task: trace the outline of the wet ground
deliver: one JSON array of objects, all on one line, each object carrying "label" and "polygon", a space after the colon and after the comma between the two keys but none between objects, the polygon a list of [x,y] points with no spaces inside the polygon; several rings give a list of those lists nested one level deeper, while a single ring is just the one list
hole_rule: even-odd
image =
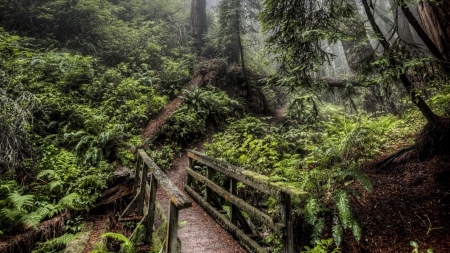
[{"label": "wet ground", "polygon": [[[178,235],[181,241],[182,249],[182,253],[239,253],[247,252],[234,237],[222,228],[220,224],[216,222],[213,218],[208,215],[206,211],[193,200],[191,199],[193,203],[192,207],[187,209],[181,210],[179,214],[179,221],[187,221],[186,225],[178,231]],[[183,190],[186,180],[186,176],[185,169],[188,165],[188,158],[186,152],[180,157],[178,157],[174,163],[174,167],[167,174],[168,176],[186,196],[191,197]],[[160,187],[157,192],[157,197],[165,211],[167,212],[169,201],[164,192]]]}]

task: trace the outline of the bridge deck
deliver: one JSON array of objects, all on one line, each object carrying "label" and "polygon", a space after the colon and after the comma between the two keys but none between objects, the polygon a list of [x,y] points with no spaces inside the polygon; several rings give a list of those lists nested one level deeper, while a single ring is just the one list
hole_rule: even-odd
[{"label": "bridge deck", "polygon": [[[221,227],[204,209],[191,199],[193,207],[179,211],[179,221],[187,221],[187,224],[177,233],[181,241],[182,253],[243,253],[247,252],[239,243],[236,239]],[[186,177],[185,168],[188,167],[188,158],[186,154],[184,154],[174,163],[174,168],[167,173],[168,176],[184,194],[190,198],[189,194],[188,194],[182,190],[186,181]],[[157,192],[157,197],[163,208],[167,211],[169,201],[167,197],[160,188]]]}]

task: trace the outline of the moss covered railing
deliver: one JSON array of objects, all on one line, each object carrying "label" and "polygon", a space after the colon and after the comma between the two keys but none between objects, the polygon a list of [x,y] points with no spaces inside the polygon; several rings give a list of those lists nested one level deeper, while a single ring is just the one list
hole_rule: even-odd
[{"label": "moss covered railing", "polygon": [[[285,186],[281,183],[270,182],[269,178],[263,175],[247,170],[232,165],[207,156],[196,151],[188,150],[189,162],[189,168],[186,169],[187,175],[187,182],[184,188],[207,212],[219,222],[245,245],[256,252],[268,252],[252,238],[252,230],[246,220],[242,215],[241,210],[246,212],[251,218],[271,228],[274,232],[281,233],[283,239],[284,251],[290,253],[294,252],[294,242],[291,199],[294,197],[304,199],[307,193],[294,187]],[[279,201],[281,208],[281,222],[275,222],[270,216],[256,208],[237,196],[237,182],[241,182],[261,192],[269,195]],[[213,182],[212,178],[214,170],[222,173],[230,178],[230,184],[228,189],[224,189]],[[230,219],[213,207],[212,203],[217,206],[221,206],[219,202],[216,198],[215,193],[230,202]],[[208,167],[204,176],[195,171],[193,165],[194,160]],[[204,198],[200,194],[200,188],[197,182],[204,184],[206,188]],[[242,229],[238,228],[238,221]]]},{"label": "moss covered railing", "polygon": [[[150,158],[143,149],[138,149],[135,177],[133,188],[133,194],[135,197],[122,214],[119,220],[123,220],[128,216],[136,209],[136,214],[142,217],[133,234],[137,232],[142,224],[144,228],[144,244],[151,244],[154,223],[155,211],[161,223],[167,222],[166,245],[166,252],[171,253],[179,251],[178,238],[177,234],[178,226],[178,216],[179,210],[193,206],[191,200],[186,197],[154,162]],[[167,219],[161,206],[156,198],[157,185],[161,186],[170,199],[168,219]],[[147,177],[147,172],[152,172],[148,182]],[[144,200],[147,196],[148,201]]]}]

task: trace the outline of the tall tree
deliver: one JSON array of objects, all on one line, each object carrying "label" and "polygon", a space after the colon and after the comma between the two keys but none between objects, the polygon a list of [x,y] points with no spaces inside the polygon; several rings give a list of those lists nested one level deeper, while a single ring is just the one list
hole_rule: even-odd
[{"label": "tall tree", "polygon": [[219,38],[219,43],[223,48],[224,55],[226,56],[229,64],[240,64],[242,68],[247,90],[247,97],[250,93],[250,89],[246,71],[244,45],[243,40],[243,36],[255,31],[254,23],[257,23],[257,19],[261,6],[259,0],[222,0],[218,6]]},{"label": "tall tree", "polygon": [[[262,15],[264,31],[268,33],[268,46],[281,64],[280,71],[292,86],[305,88],[320,87],[323,82],[318,73],[324,63],[328,63],[332,57],[331,53],[324,48],[324,44],[331,44],[348,37],[340,28],[348,22],[348,16],[356,15],[357,11],[352,4],[336,0],[317,1],[313,0],[265,0],[265,9]],[[416,47],[405,47],[403,43],[396,42],[392,43],[385,37],[375,19],[373,3],[366,0],[362,0],[365,14],[380,48],[373,56],[373,60],[360,63],[365,65],[359,73],[360,77],[372,83],[383,83],[390,86],[400,81],[410,96],[411,102],[415,104],[429,123],[428,133],[430,150],[442,150],[439,146],[446,145],[443,140],[450,140],[450,125],[449,120],[436,115],[427,104],[411,81],[422,77],[414,74],[420,70],[428,79],[421,79],[422,84],[439,79],[438,75],[428,75],[430,71],[436,69],[432,61],[426,61],[425,53]],[[403,0],[399,0],[399,5],[408,21],[417,31],[429,49],[442,65],[443,69],[447,73],[448,67],[442,54],[428,37],[425,33],[420,34],[420,26]],[[420,61],[420,66],[416,63]]]},{"label": "tall tree", "polygon": [[[364,21],[357,11],[352,16],[348,18],[344,21],[342,29],[347,36],[347,38],[341,41],[348,64],[349,68],[353,71],[358,71],[362,61],[373,54],[374,50],[370,43],[368,39],[367,33],[364,26]],[[355,0],[347,0],[348,4],[355,10],[357,10],[357,4]]]},{"label": "tall tree", "polygon": [[447,61],[450,60],[450,20],[447,18],[450,13],[450,1],[434,1],[424,0],[418,7],[419,13],[425,30],[427,34],[437,47]]},{"label": "tall tree", "polygon": [[197,50],[197,54],[200,55],[204,44],[203,36],[205,35],[207,31],[206,20],[206,0],[192,0],[191,3],[191,29],[195,42],[195,46]]}]

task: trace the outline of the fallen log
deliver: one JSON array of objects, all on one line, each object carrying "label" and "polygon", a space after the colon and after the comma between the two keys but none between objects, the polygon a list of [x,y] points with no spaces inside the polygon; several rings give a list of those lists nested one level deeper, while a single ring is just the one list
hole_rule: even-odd
[{"label": "fallen log", "polygon": [[17,235],[11,236],[0,236],[0,252],[5,253],[15,253],[19,252],[24,253],[30,253],[34,248],[37,242],[43,242],[60,236],[65,233],[64,229],[64,225],[66,220],[71,218],[70,212],[66,212],[57,216],[56,216],[49,220],[41,222],[38,226],[37,229],[33,229]]},{"label": "fallen log", "polygon": [[[193,77],[191,81],[187,86],[186,89],[190,91],[194,90],[195,88],[203,86],[211,80],[225,76],[226,72],[226,65],[222,62],[218,60],[209,60],[196,70]],[[144,141],[144,147],[151,143],[156,135],[162,128],[166,124],[168,117],[178,109],[182,105],[183,101],[180,93],[176,98],[169,103],[166,108],[162,110],[152,122],[146,127],[141,136]]]}]

